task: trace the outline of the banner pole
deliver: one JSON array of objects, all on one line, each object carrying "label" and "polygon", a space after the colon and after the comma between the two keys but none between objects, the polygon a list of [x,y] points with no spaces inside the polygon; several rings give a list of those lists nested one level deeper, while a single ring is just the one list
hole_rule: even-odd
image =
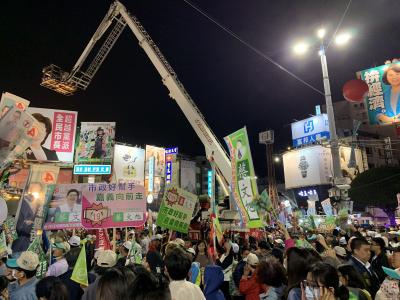
[{"label": "banner pole", "polygon": [[113,250],[115,253],[116,249],[116,228],[113,228],[113,237],[112,244]]},{"label": "banner pole", "polygon": [[125,241],[128,241],[128,227],[125,227]]},{"label": "banner pole", "polygon": [[72,234],[74,237],[76,235],[76,231],[77,230],[73,229]]},{"label": "banner pole", "polygon": [[169,235],[168,242],[170,242],[173,234],[173,230],[171,230]]}]

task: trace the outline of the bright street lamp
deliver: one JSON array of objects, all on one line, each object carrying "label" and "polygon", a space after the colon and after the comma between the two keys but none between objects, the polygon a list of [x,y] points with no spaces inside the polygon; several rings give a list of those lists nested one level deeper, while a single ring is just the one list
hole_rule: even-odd
[{"label": "bright street lamp", "polygon": [[339,46],[340,46],[344,45],[348,43],[351,37],[351,35],[350,34],[345,32],[346,33],[342,33],[336,36],[335,41],[335,43]]},{"label": "bright street lamp", "polygon": [[274,159],[275,162],[278,163],[280,162],[280,157],[278,156],[277,155]]},{"label": "bright street lamp", "polygon": [[296,54],[301,55],[307,52],[309,47],[309,45],[308,44],[304,42],[299,42],[301,43],[296,44],[293,49]]},{"label": "bright street lamp", "polygon": [[320,39],[323,39],[325,37],[326,31],[324,28],[320,28],[319,30],[318,28],[317,35]]}]

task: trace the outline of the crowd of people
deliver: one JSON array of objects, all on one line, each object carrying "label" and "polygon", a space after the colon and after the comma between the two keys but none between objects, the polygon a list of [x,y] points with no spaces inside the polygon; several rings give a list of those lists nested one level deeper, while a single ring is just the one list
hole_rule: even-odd
[{"label": "crowd of people", "polygon": [[[51,236],[51,263],[42,279],[36,277],[40,262],[37,252],[27,251],[3,257],[0,264],[0,299],[23,300],[39,299],[44,300],[109,300],[113,299],[152,300],[170,299],[177,300],[276,300],[280,299],[297,300],[366,299],[384,300],[400,299],[400,232],[383,229],[368,230],[351,226],[345,230],[338,228],[330,232],[319,232],[289,231],[279,222],[276,227],[262,231],[258,238],[232,233],[226,234],[221,241],[197,241],[160,233],[149,236],[148,231],[138,232],[130,231],[120,242],[116,250],[95,248],[94,235],[67,236],[67,232],[61,231]],[[87,286],[70,279],[83,246],[86,252]]]}]

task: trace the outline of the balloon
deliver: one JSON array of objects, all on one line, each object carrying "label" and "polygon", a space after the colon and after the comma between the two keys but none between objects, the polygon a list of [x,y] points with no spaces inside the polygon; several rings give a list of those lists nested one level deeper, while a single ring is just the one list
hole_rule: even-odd
[{"label": "balloon", "polygon": [[346,82],[343,87],[343,95],[346,100],[350,102],[360,102],[364,101],[364,100],[368,94],[369,88],[365,81],[358,79],[354,79]]},{"label": "balloon", "polygon": [[6,220],[8,213],[8,209],[7,205],[5,201],[1,196],[0,198],[0,225]]}]

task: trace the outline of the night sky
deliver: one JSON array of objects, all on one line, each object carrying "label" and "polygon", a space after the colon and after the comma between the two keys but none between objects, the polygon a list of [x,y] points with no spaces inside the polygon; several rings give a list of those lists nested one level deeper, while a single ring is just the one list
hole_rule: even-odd
[{"label": "night sky", "polygon": [[[0,19],[0,89],[28,99],[33,107],[45,107],[78,111],[79,121],[117,121],[116,141],[139,145],[179,146],[181,152],[192,155],[204,155],[203,146],[177,105],[169,98],[167,89],[162,85],[160,77],[131,32],[127,27],[86,91],[70,97],[61,96],[40,86],[42,68],[52,62],[69,72],[107,11],[111,1],[22,1],[2,1]],[[220,139],[243,126],[247,126],[257,174],[261,176],[266,173],[265,147],[258,144],[258,132],[268,129],[275,129],[277,153],[291,144],[290,122],[294,119],[304,118],[313,113],[315,105],[324,103],[324,97],[296,80],[259,56],[204,17],[182,0],[124,0],[123,4],[139,19],[177,73],[179,78],[202,112],[215,133]],[[197,6],[252,45],[318,89],[323,90],[321,70],[317,49],[300,58],[292,53],[292,45],[304,36],[314,39],[316,29],[322,24],[328,29],[328,39],[334,32],[349,0],[250,0],[190,0]],[[346,81],[354,78],[357,71],[376,65],[382,65],[387,58],[399,57],[400,40],[398,36],[400,0],[353,0],[340,29],[351,29],[354,35],[351,44],[342,49],[332,44],[327,53],[332,92],[334,101],[342,100],[341,88]]]}]

